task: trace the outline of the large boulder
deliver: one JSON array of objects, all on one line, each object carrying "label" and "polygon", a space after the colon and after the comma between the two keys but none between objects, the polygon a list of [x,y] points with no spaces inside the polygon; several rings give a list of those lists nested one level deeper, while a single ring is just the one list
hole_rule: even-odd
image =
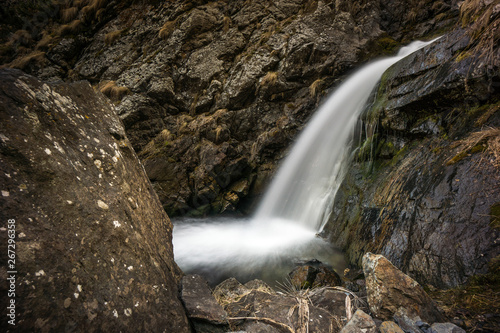
[{"label": "large boulder", "polygon": [[[96,94],[88,82],[46,84],[17,70],[4,70],[0,71],[0,218],[1,243],[7,245],[7,234],[12,245],[8,268],[5,264],[0,268],[1,278],[14,277],[15,296],[2,297],[2,308],[7,308],[7,302],[15,302],[15,325],[8,328],[23,331],[161,331],[190,332],[189,325],[182,305],[178,297],[178,283],[182,274],[173,259],[171,222],[163,210],[111,104],[101,93]],[[2,253],[2,262],[6,263],[7,247]],[[5,328],[6,321],[3,317],[1,325]]]},{"label": "large boulder", "polygon": [[379,318],[386,319],[392,319],[394,315],[401,312],[406,314],[411,317],[418,316],[425,321],[433,323],[443,321],[444,317],[440,312],[434,302],[417,282],[399,270],[383,256],[367,253],[363,258],[363,268],[366,279],[366,285],[368,301],[369,306],[372,313]]}]

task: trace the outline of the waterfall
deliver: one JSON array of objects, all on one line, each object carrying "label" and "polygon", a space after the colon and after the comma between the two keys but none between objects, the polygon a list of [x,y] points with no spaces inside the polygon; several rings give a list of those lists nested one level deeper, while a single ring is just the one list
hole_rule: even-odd
[{"label": "waterfall", "polygon": [[200,273],[213,283],[229,276],[235,277],[242,281],[257,277],[272,282],[282,277],[292,269],[294,260],[315,258],[342,270],[341,254],[325,241],[316,236],[326,222],[337,189],[342,179],[341,167],[343,155],[347,152],[354,126],[370,95],[385,70],[400,59],[432,42],[415,42],[399,51],[397,56],[376,61],[362,68],[341,85],[327,100],[312,118],[300,136],[269,187],[254,217],[250,219],[223,219],[215,217],[203,220],[187,219],[174,221],[173,239],[175,260],[186,273],[193,272]]},{"label": "waterfall", "polygon": [[362,68],[344,82],[327,100],[314,115],[303,131],[279,170],[266,193],[255,215],[255,220],[267,223],[276,219],[284,220],[303,225],[313,230],[320,231],[326,222],[336,192],[342,180],[341,166],[343,158],[349,147],[349,142],[356,122],[360,114],[365,107],[369,97],[385,70],[404,57],[433,42],[414,42],[408,46],[402,48],[396,56],[376,61]]}]

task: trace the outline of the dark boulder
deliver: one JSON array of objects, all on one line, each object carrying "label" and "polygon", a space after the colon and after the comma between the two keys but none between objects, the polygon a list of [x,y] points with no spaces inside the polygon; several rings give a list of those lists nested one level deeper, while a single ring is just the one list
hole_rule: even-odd
[{"label": "dark boulder", "polygon": [[[15,260],[8,269],[15,272],[16,331],[162,331],[166,328],[176,332],[189,332],[188,322],[182,305],[178,297],[178,283],[182,273],[174,262],[171,239],[172,226],[126,136],[121,122],[112,106],[102,94],[96,93],[87,82],[46,84],[17,70],[4,70],[0,72],[0,185],[2,196],[0,207],[2,244],[7,244],[8,221],[15,221]],[[7,248],[2,253],[1,277],[7,274]],[[2,308],[6,309],[8,298],[2,296]],[[6,318],[2,318],[2,328],[7,329]]]}]

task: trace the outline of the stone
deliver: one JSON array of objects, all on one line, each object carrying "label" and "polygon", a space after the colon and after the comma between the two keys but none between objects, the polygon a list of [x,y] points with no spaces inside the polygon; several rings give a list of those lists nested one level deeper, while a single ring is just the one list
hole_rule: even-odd
[{"label": "stone", "polygon": [[459,327],[454,324],[448,322],[446,323],[434,323],[431,327],[431,333],[465,333],[465,330]]},{"label": "stone", "polygon": [[[109,100],[99,93],[95,93],[88,82],[47,84],[18,70],[0,69],[0,186],[2,193],[0,215],[3,230],[7,230],[7,221],[15,221],[16,239],[16,261],[11,270],[16,270],[16,295],[22,296],[22,301],[16,297],[16,329],[23,331],[66,331],[70,330],[101,331],[162,331],[165,326],[176,332],[191,332],[183,306],[178,298],[178,285],[182,272],[174,262],[172,244],[172,224],[163,209],[126,135],[122,124]],[[2,238],[8,234],[2,231]]]},{"label": "stone", "polygon": [[181,298],[186,309],[186,312],[190,320],[194,325],[196,332],[226,332],[228,328],[227,323],[227,314],[219,303],[218,304],[211,291],[206,280],[202,277],[198,275],[187,275],[182,278]]},{"label": "stone", "polygon": [[356,333],[360,332],[371,333],[377,333],[377,327],[375,323],[371,317],[362,310],[358,309],[354,314],[350,321],[342,328],[341,333]]},{"label": "stone", "polygon": [[410,317],[414,317],[418,316],[424,320],[430,322],[436,322],[444,319],[434,302],[417,282],[407,275],[402,272],[389,262],[384,256],[367,253],[363,258],[363,268],[366,279],[366,284],[368,303],[373,314],[378,317],[384,319],[391,319],[396,314],[401,311]]},{"label": "stone", "polygon": [[379,327],[380,332],[383,333],[404,333],[404,332],[395,322],[391,321],[384,321]]},{"label": "stone", "polygon": [[332,269],[320,262],[316,260],[312,260],[299,265],[293,271],[289,273],[289,277],[292,284],[298,288],[309,288],[321,286],[338,286],[342,284],[342,281],[339,275]]}]

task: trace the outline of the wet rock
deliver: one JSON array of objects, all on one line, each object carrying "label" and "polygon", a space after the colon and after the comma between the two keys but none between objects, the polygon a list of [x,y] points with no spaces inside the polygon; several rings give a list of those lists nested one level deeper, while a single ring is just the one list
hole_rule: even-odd
[{"label": "wet rock", "polygon": [[391,319],[398,311],[402,311],[410,317],[418,316],[424,320],[430,322],[436,322],[445,318],[439,311],[433,301],[418,283],[395,267],[384,256],[367,253],[363,258],[363,268],[366,279],[366,285],[370,309],[375,316],[384,319]]},{"label": "wet rock", "polygon": [[0,186],[2,195],[0,214],[2,222],[2,243],[7,244],[7,221],[15,220],[16,238],[16,261],[11,270],[16,270],[16,295],[22,295],[22,301],[16,297],[17,329],[23,331],[66,331],[70,330],[107,331],[162,331],[165,326],[177,332],[190,332],[189,325],[177,291],[181,273],[173,259],[171,222],[165,213],[126,135],[122,124],[113,107],[103,95],[95,92],[87,82],[46,84],[17,70],[1,69],[0,74]]},{"label": "wet rock", "polygon": [[402,330],[395,322],[389,321],[384,321],[379,327],[380,332],[383,333],[403,333],[406,332]]},{"label": "wet rock", "polygon": [[196,332],[226,332],[228,328],[227,323],[227,313],[217,302],[208,285],[207,281],[198,275],[187,275],[182,278],[181,298],[184,304],[188,316],[194,327]]},{"label": "wet rock", "polygon": [[347,316],[346,309],[346,298],[353,298],[349,294],[339,290],[335,290],[327,288],[320,288],[315,291],[313,290],[309,297],[313,305],[328,311],[331,314],[340,318]]},{"label": "wet rock", "polygon": [[465,330],[453,324],[448,322],[449,323],[434,323],[431,327],[431,333],[465,333]]},{"label": "wet rock", "polygon": [[357,310],[354,314],[350,321],[348,322],[346,326],[342,328],[341,333],[355,333],[360,332],[373,333],[377,332],[377,327],[375,323],[371,317],[367,314],[361,310]]},{"label": "wet rock", "polygon": [[309,288],[321,286],[338,286],[342,284],[342,281],[338,274],[331,268],[316,260],[312,260],[298,266],[291,272],[289,273],[289,277],[292,284],[298,288]]}]

